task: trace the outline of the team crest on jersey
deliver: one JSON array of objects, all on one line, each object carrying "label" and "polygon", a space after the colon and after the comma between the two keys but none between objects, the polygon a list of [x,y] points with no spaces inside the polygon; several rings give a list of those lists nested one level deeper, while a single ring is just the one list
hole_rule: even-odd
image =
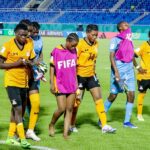
[{"label": "team crest on jersey", "polygon": [[139,90],[143,90],[143,86],[141,86],[140,85]]},{"label": "team crest on jersey", "polygon": [[78,87],[81,88],[83,87],[83,84],[81,83],[80,82]]},{"label": "team crest on jersey", "polygon": [[17,103],[15,99],[12,100],[12,105],[17,105]]}]

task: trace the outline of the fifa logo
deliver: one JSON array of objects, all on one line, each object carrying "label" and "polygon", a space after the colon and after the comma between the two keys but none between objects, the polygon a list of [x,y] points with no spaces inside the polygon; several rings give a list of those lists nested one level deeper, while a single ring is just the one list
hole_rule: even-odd
[{"label": "fifa logo", "polygon": [[76,62],[75,59],[68,59],[70,60],[59,61],[57,62],[58,68],[59,69],[66,68],[70,68],[76,66]]}]

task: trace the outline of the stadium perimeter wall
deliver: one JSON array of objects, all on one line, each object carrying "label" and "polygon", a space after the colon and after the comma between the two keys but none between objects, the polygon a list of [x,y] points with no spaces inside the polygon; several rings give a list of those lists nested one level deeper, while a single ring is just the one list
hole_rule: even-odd
[{"label": "stadium perimeter wall", "polygon": [[[83,31],[77,31],[78,24],[41,24],[41,29],[40,34],[43,36],[61,37],[65,37],[71,32],[77,32],[77,33],[79,36],[81,38],[85,36],[85,32],[86,25],[83,25]],[[133,39],[142,40],[147,40],[148,38],[147,34],[150,30],[150,26],[145,26],[133,25],[135,26],[131,26],[133,34]],[[99,25],[99,31],[100,29],[99,36],[97,37],[104,39],[108,39],[113,37],[117,34],[116,25]],[[17,23],[4,23],[3,26],[3,30],[0,30],[0,34],[2,35],[6,35],[10,36],[15,34],[14,33],[13,30]]]}]

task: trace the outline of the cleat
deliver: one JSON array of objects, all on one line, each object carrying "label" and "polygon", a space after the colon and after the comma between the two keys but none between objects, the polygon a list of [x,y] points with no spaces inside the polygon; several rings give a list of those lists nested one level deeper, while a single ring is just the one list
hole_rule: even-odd
[{"label": "cleat", "polygon": [[142,115],[137,115],[138,122],[139,121],[144,121],[144,119]]},{"label": "cleat", "polygon": [[27,139],[31,139],[35,141],[40,141],[41,139],[37,136],[33,130],[28,130],[26,133],[26,137]]},{"label": "cleat", "polygon": [[70,127],[69,130],[71,132],[77,133],[78,131],[79,130],[75,127]]},{"label": "cleat", "polygon": [[9,145],[20,146],[20,144],[16,139],[12,137],[13,138],[8,137],[5,143]]},{"label": "cleat", "polygon": [[26,149],[31,148],[31,144],[29,142],[28,143],[26,139],[21,139],[21,144],[20,142],[21,147]]},{"label": "cleat", "polygon": [[100,128],[102,128],[102,125],[100,120],[98,120],[98,123],[97,123]]},{"label": "cleat", "polygon": [[133,125],[132,123],[128,122],[127,122],[123,124],[124,126],[125,127],[134,128],[134,129],[139,127]]},{"label": "cleat", "polygon": [[105,125],[102,129],[102,133],[115,133],[116,132],[116,128],[112,128],[111,126],[107,125]]}]

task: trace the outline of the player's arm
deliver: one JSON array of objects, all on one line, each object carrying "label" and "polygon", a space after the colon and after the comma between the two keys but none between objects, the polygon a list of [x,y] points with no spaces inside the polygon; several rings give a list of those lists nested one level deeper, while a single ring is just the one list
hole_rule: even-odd
[{"label": "player's arm", "polygon": [[0,56],[0,69],[7,69],[16,68],[21,66],[25,66],[26,65],[25,60],[21,58],[17,61],[13,63],[5,63],[6,58],[5,58],[2,56]]},{"label": "player's arm", "polygon": [[55,92],[55,85],[54,81],[55,73],[55,68],[53,58],[53,56],[51,56],[50,65],[50,73],[49,71],[50,77],[50,90],[52,94],[55,94],[56,90]]},{"label": "player's arm", "polygon": [[32,43],[31,47],[32,45],[31,50],[30,56],[28,61],[27,59],[26,62],[28,65],[29,66],[31,67],[37,64],[36,56],[33,46],[33,45]]},{"label": "player's arm", "polygon": [[39,58],[39,62],[42,62],[43,60],[43,52],[41,51]]},{"label": "player's arm", "polygon": [[5,63],[5,61],[6,61],[8,56],[10,52],[10,43],[8,42],[6,43],[5,43],[0,51],[0,69],[9,69],[19,67],[25,65],[26,65],[25,60],[22,58],[18,59],[18,61],[11,63]]},{"label": "player's arm", "polygon": [[114,71],[116,81],[119,81],[120,79],[119,71],[118,71],[115,61],[114,57],[115,59],[115,52],[110,52],[110,58],[111,66]]},{"label": "player's arm", "polygon": [[55,89],[54,78],[54,66],[51,66],[50,64],[50,90],[53,95],[55,93]]},{"label": "player's arm", "polygon": [[37,65],[41,63],[39,62],[43,62],[43,50],[42,52],[43,46],[40,51],[39,57],[37,61]]},{"label": "player's arm", "polygon": [[120,77],[118,69],[115,62],[115,53],[118,46],[118,42],[116,38],[113,38],[110,43],[110,60],[111,66],[113,70],[115,75],[115,78],[118,82],[120,79]]},{"label": "player's arm", "polygon": [[39,65],[41,61],[42,63],[43,59],[43,53],[41,51],[39,58],[40,59],[32,59],[32,62],[30,59],[30,63],[33,67],[33,65]]},{"label": "player's arm", "polygon": [[139,66],[136,60],[137,57],[138,59],[139,55],[141,57],[142,56],[142,52],[144,48],[144,43],[141,47],[134,50],[135,57],[133,59],[133,63],[135,68],[137,69],[139,73],[144,74],[148,71],[147,70],[142,68],[140,65]]}]

